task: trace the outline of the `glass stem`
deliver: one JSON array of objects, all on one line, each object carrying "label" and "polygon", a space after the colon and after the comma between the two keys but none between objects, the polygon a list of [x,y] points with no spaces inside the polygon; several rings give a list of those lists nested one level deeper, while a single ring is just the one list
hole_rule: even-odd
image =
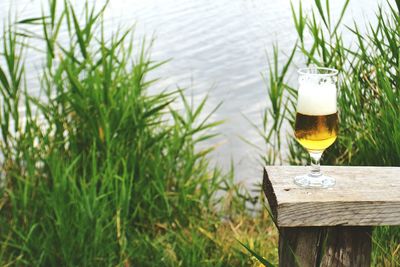
[{"label": "glass stem", "polygon": [[320,170],[320,160],[323,152],[317,152],[313,151],[312,153],[311,151],[309,152],[311,159],[311,169],[309,175],[313,177],[317,177],[322,175],[321,171]]}]

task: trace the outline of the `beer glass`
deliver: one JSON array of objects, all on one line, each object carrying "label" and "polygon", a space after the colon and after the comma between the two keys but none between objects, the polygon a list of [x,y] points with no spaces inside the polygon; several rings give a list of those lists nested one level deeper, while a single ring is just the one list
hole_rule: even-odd
[{"label": "beer glass", "polygon": [[316,68],[304,68],[299,70],[299,81],[295,127],[295,136],[297,141],[309,152],[311,160],[311,169],[309,173],[295,177],[294,181],[297,185],[305,187],[312,187],[327,188],[335,185],[335,179],[322,174],[320,170],[320,159],[325,149],[332,145],[337,137],[338,130],[337,91],[336,85],[338,72],[336,69],[315,67]]}]

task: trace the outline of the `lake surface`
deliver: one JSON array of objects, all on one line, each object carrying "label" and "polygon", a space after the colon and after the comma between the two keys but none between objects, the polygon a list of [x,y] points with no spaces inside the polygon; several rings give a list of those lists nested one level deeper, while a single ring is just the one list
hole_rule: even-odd
[{"label": "lake surface", "polygon": [[[281,60],[284,60],[294,44],[296,36],[292,20],[289,0],[278,1],[266,0],[111,0],[105,15],[106,31],[111,32],[121,26],[127,27],[135,24],[137,37],[154,35],[156,39],[152,51],[153,60],[173,59],[152,74],[164,79],[153,90],[181,87],[187,88],[186,93],[197,103],[208,94],[207,110],[210,111],[222,101],[222,105],[210,119],[226,121],[217,130],[221,135],[217,138],[204,144],[218,146],[212,157],[213,162],[227,169],[234,162],[236,180],[243,181],[247,184],[261,181],[261,166],[258,160],[258,151],[253,147],[245,143],[241,138],[245,138],[264,150],[265,145],[247,120],[246,117],[257,125],[261,125],[261,115],[267,104],[267,88],[260,75],[268,73],[267,53],[271,55],[274,42],[279,44]],[[40,16],[42,5],[45,9],[47,1],[31,0],[0,0],[0,28],[10,12],[15,15],[16,10],[20,19]],[[351,1],[344,21],[351,25],[353,20],[361,22],[372,18],[379,1],[365,1]],[[41,53],[32,53],[28,55],[28,84],[30,92],[34,95],[38,93],[39,84],[36,70],[40,69]],[[331,1],[333,16],[337,16],[344,1]],[[309,10],[314,1],[304,0],[302,6]],[[77,6],[82,6],[84,1],[70,1]],[[291,76],[296,79],[296,72],[291,70]],[[99,7],[104,1],[95,1]],[[297,59],[297,65],[301,67],[301,61]]]}]

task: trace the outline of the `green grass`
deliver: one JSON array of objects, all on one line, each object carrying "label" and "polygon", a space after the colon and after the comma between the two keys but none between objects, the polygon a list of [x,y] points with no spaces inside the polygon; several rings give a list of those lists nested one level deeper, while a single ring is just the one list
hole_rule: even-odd
[{"label": "green grass", "polygon": [[[167,62],[153,62],[149,56],[152,41],[133,39],[132,31],[121,29],[105,38],[102,16],[106,6],[99,8],[88,5],[82,10],[76,10],[69,3],[52,0],[41,17],[9,22],[0,41],[0,123],[1,131],[0,152],[3,157],[0,172],[6,184],[0,189],[0,266],[258,266],[257,255],[261,255],[273,263],[277,263],[277,232],[266,210],[251,216],[246,210],[248,195],[233,182],[233,171],[226,173],[209,163],[207,157],[212,147],[199,150],[199,143],[214,137],[210,130],[222,122],[209,122],[211,114],[204,114],[205,99],[195,104],[187,100],[184,90],[166,91],[148,94],[158,80],[148,80],[147,75]],[[288,76],[296,58],[301,55],[306,65],[330,66],[339,69],[341,74],[339,105],[340,115],[339,141],[325,154],[324,163],[342,165],[399,165],[400,133],[397,121],[399,110],[400,53],[397,45],[400,41],[400,25],[399,8],[393,5],[387,14],[381,9],[377,13],[377,25],[368,25],[368,32],[362,35],[357,24],[345,27],[341,24],[348,2],[339,17],[333,21],[328,5],[316,0],[315,13],[306,16],[301,7],[292,9],[298,37],[285,65],[280,66],[278,45],[274,47],[268,79],[268,106],[263,117],[263,124],[259,131],[267,145],[267,151],[261,154],[266,164],[292,163],[301,165],[307,161],[307,154],[284,129],[293,126],[296,91]],[[379,227],[374,232],[373,266],[396,266],[400,263],[399,227]],[[26,84],[24,54],[41,50],[45,61],[40,71],[41,97],[31,97]],[[342,30],[348,30],[357,41],[357,46],[348,47],[342,40]],[[66,29],[68,37],[59,42],[60,29]],[[42,47],[30,47],[33,39],[41,41]],[[41,33],[33,32],[31,27],[41,27]],[[254,257],[249,257],[242,242]],[[176,103],[180,103],[181,109],[174,109]],[[304,42],[311,37],[311,46]],[[60,5],[63,12],[55,13]],[[22,106],[24,115],[18,111]]]},{"label": "green grass", "polygon": [[[335,20],[331,17],[329,3],[315,0],[314,11],[306,15],[301,5],[297,8],[292,5],[294,26],[298,34],[298,39],[284,64],[279,66],[277,45],[276,45],[270,65],[267,102],[268,106],[264,113],[262,128],[257,129],[267,145],[267,150],[260,153],[265,164],[305,164],[308,160],[308,154],[296,141],[292,133],[294,124],[297,93],[294,88],[296,84],[288,75],[288,69],[299,68],[294,65],[293,58],[301,58],[305,65],[332,67],[340,71],[338,107],[340,118],[339,136],[335,144],[323,154],[322,164],[344,165],[400,166],[400,126],[398,118],[400,111],[400,92],[398,88],[400,81],[400,16],[400,2],[396,0],[396,5],[387,2],[389,9],[385,12],[381,6],[376,13],[376,24],[366,24],[366,32],[360,33],[360,25],[357,21],[350,25],[343,25],[342,20],[347,8],[349,1],[345,2],[342,11]],[[375,229],[373,237],[373,249],[372,266],[400,266],[400,227],[380,227]],[[344,31],[356,41],[351,45],[344,42],[342,35]],[[304,42],[307,37],[311,44]],[[279,140],[286,139],[285,143]]]},{"label": "green grass", "polygon": [[[184,90],[166,91],[149,94],[148,89],[158,81],[146,78],[148,73],[166,62],[152,62],[149,56],[151,42],[134,40],[131,30],[120,30],[105,38],[102,17],[105,6],[99,9],[87,5],[80,12],[67,2],[58,2],[53,0],[40,18],[28,18],[15,22],[9,22],[1,41],[0,89],[1,97],[0,123],[1,129],[0,151],[3,157],[1,172],[5,179],[5,184],[0,193],[0,266],[250,266],[258,264],[255,259],[249,258],[237,239],[275,259],[277,234],[265,213],[252,217],[245,213],[246,198],[239,187],[234,184],[232,172],[223,173],[216,167],[210,165],[206,155],[214,148],[197,149],[197,144],[214,136],[209,131],[221,122],[209,122],[210,114],[204,114],[205,99],[195,105],[187,100]],[[41,49],[46,62],[40,72],[41,97],[31,97],[26,85],[24,54]],[[62,28],[67,29],[68,37],[59,42],[59,33]],[[31,47],[29,42],[34,39],[41,41],[42,47]],[[174,109],[172,103],[182,103],[183,109]],[[30,27],[41,27],[41,33],[33,32]],[[61,5],[63,13],[56,13],[57,5]],[[18,107],[25,108],[25,114],[18,113]]]}]

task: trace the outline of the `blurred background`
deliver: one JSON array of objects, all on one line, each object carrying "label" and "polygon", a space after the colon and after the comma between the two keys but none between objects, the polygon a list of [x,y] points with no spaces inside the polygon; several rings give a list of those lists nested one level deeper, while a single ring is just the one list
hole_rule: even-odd
[{"label": "blurred background", "polygon": [[[296,36],[289,0],[280,1],[266,0],[178,0],[171,1],[161,0],[111,0],[105,14],[105,28],[109,34],[123,28],[135,26],[136,42],[145,36],[150,42],[153,38],[152,57],[155,61],[171,60],[151,74],[162,79],[153,90],[171,90],[177,87],[185,88],[186,95],[191,97],[196,105],[204,97],[208,95],[207,110],[210,111],[222,102],[221,107],[212,115],[212,121],[225,120],[217,129],[219,136],[204,144],[204,146],[214,145],[218,147],[209,158],[227,170],[234,163],[236,180],[249,185],[261,179],[261,165],[258,154],[265,149],[265,145],[249,121],[257,125],[261,124],[261,116],[267,102],[267,85],[261,76],[268,73],[268,56],[272,57],[272,45],[279,43],[280,61],[284,61],[295,43]],[[0,26],[3,27],[9,14],[20,19],[39,17],[42,10],[47,10],[47,1],[33,0],[1,0],[0,5]],[[373,23],[374,13],[381,1],[351,1],[343,23],[352,25],[353,20],[359,22],[368,21]],[[32,95],[37,95],[40,84],[37,70],[41,69],[43,54],[30,51],[27,60],[28,89]],[[339,16],[344,0],[331,1],[332,17]],[[301,3],[306,10],[311,8],[313,1],[305,0]],[[78,11],[85,1],[71,1]],[[290,75],[294,80],[297,76],[295,69],[290,69]],[[101,7],[106,1],[89,1]],[[296,66],[302,66],[300,59],[295,59]],[[299,1],[294,0],[293,5],[298,7]],[[247,140],[256,146],[250,145],[242,140]]]}]

